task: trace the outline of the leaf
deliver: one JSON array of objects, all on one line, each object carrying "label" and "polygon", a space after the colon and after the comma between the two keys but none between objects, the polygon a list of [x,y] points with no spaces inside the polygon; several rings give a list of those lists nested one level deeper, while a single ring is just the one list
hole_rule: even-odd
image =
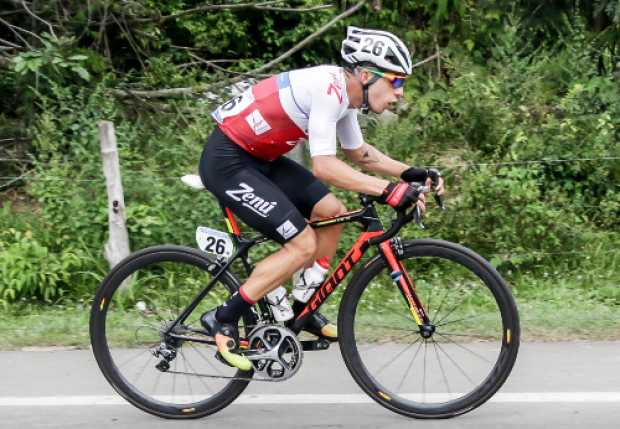
[{"label": "leaf", "polygon": [[76,72],[80,77],[86,81],[90,81],[90,75],[88,71],[85,68],[77,66],[78,67],[72,67],[72,70]]},{"label": "leaf", "polygon": [[16,62],[14,70],[17,73],[23,74],[23,72],[26,68],[27,67],[27,63],[23,61],[24,60],[19,57],[16,57],[20,59],[20,60],[18,63],[16,59]]},{"label": "leaf", "polygon": [[82,61],[88,59],[88,56],[81,54],[77,54],[79,55],[73,55],[69,57],[67,58],[71,60]]}]

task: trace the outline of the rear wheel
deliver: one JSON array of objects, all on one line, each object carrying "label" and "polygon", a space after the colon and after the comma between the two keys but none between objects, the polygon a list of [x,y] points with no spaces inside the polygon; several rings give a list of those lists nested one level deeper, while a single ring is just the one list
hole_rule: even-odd
[{"label": "rear wheel", "polygon": [[[191,248],[175,246],[155,246],[132,254],[110,272],[98,289],[91,311],[90,330],[93,351],[101,371],[117,392],[132,404],[145,411],[162,417],[180,419],[201,417],[216,412],[229,404],[242,393],[248,384],[247,378],[251,378],[252,372],[242,372],[224,365],[215,358],[216,349],[211,338],[201,333],[200,314],[224,301],[239,288],[239,284],[229,272],[224,273],[184,323],[172,331],[183,339],[163,335],[164,331],[212,279],[219,266],[203,253]],[[247,313],[239,328],[242,336],[251,328],[251,313]]]},{"label": "rear wheel", "polygon": [[378,256],[356,275],[344,294],[339,314],[340,347],[346,364],[355,380],[365,392],[381,405],[400,414],[417,418],[448,418],[470,411],[487,401],[502,385],[510,373],[517,355],[519,344],[519,323],[517,309],[508,287],[496,270],[484,259],[470,250],[456,244],[438,240],[404,241],[404,254],[399,258],[416,286],[416,293],[421,300],[430,319],[432,335],[423,336],[413,318],[398,286],[392,282],[389,269],[383,258]]}]

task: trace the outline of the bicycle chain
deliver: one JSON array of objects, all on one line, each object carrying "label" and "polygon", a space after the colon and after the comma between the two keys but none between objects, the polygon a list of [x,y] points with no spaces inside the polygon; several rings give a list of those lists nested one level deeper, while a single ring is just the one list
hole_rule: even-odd
[{"label": "bicycle chain", "polygon": [[172,374],[187,375],[205,378],[227,379],[231,380],[250,381],[275,382],[279,382],[284,380],[263,378],[245,377],[240,377],[217,375],[207,374],[191,373],[180,371],[169,371],[171,370],[165,372]]}]

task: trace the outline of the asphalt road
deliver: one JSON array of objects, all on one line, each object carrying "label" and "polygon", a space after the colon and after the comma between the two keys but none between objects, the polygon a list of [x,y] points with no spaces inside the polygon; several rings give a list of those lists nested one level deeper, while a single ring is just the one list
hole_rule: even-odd
[{"label": "asphalt road", "polygon": [[187,428],[209,427],[228,428],[246,427],[263,428],[399,428],[411,425],[417,428],[584,428],[620,428],[620,342],[523,343],[514,371],[499,393],[489,402],[468,414],[449,420],[422,421],[409,419],[390,412],[371,401],[361,392],[348,373],[336,347],[324,352],[305,353],[304,365],[295,377],[283,383],[255,383],[250,385],[242,397],[226,409],[206,418],[189,421],[170,421],[151,416],[125,403],[114,392],[102,376],[89,350],[52,350],[0,352],[0,428],[87,428],[130,427],[135,429],[180,427]]}]

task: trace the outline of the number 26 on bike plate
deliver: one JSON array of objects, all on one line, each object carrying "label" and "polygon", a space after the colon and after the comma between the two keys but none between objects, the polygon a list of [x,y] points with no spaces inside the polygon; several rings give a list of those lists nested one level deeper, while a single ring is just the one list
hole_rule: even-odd
[{"label": "number 26 on bike plate", "polygon": [[196,240],[199,247],[202,251],[226,258],[227,259],[231,257],[234,250],[234,246],[232,240],[228,234],[221,231],[206,227],[199,226],[196,231]]}]

